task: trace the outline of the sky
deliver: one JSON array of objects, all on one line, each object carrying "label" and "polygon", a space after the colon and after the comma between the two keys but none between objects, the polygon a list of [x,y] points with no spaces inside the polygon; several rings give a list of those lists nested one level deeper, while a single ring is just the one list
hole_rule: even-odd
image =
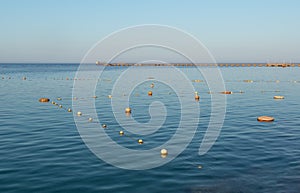
[{"label": "sky", "polygon": [[108,35],[120,29],[136,25],[149,24],[156,24],[172,26],[178,28],[191,34],[203,43],[213,55],[217,62],[300,62],[300,1],[296,0],[194,0],[183,1],[171,0],[153,0],[149,1],[143,0],[0,0],[0,63],[37,62],[52,62],[79,63],[93,45]]}]

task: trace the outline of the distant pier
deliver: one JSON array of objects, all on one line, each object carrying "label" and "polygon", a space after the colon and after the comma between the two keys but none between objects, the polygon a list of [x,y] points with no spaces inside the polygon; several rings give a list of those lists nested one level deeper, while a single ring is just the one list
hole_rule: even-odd
[{"label": "distant pier", "polygon": [[300,63],[200,63],[196,64],[192,63],[102,63],[97,61],[96,64],[96,65],[105,66],[183,66],[181,67],[187,66],[185,67],[191,66],[208,67],[212,67],[216,66],[221,67],[279,67],[283,68],[288,67],[300,67]]}]

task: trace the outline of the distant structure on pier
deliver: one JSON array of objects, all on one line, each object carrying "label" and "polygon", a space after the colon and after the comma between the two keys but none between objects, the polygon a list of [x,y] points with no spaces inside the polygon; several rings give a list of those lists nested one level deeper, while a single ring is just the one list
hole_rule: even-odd
[{"label": "distant structure on pier", "polygon": [[287,63],[268,63],[267,62],[266,67],[284,67],[282,68],[286,67],[290,67],[294,65],[293,64]]},{"label": "distant structure on pier", "polygon": [[288,63],[195,63],[197,64],[191,63],[122,63],[108,63],[104,62],[96,61],[96,65],[107,66],[176,66],[187,67],[191,66],[208,67],[283,67],[281,68],[289,67],[293,67],[297,66],[300,67],[300,64]]}]

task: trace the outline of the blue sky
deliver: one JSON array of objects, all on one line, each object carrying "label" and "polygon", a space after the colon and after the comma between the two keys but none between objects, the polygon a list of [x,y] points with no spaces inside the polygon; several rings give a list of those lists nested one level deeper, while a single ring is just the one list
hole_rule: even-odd
[{"label": "blue sky", "polygon": [[0,46],[0,62],[80,62],[84,55],[95,43],[111,33],[122,28],[142,24],[162,24],[177,27],[197,37],[212,53],[218,62],[291,62],[300,62],[300,1],[296,0],[195,0],[184,1],[158,0],[147,1],[137,0],[50,0],[0,0],[0,23],[1,27]]}]

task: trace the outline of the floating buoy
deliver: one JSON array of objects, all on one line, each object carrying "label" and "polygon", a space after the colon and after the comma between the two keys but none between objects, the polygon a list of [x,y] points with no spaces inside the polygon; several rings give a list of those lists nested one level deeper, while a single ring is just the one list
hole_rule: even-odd
[{"label": "floating buoy", "polygon": [[272,98],[277,99],[284,99],[284,96],[275,96]]},{"label": "floating buoy", "polygon": [[53,101],[50,103],[55,104],[55,102]]},{"label": "floating buoy", "polygon": [[108,95],[108,99],[109,97],[111,100],[112,96],[113,95]]},{"label": "floating buoy", "polygon": [[82,112],[78,111],[77,114],[79,116],[83,115],[82,114]]},{"label": "floating buoy", "polygon": [[131,108],[127,107],[126,109],[125,107],[125,113],[131,113]]},{"label": "floating buoy", "polygon": [[94,121],[93,120],[91,117],[87,120],[90,122]]},{"label": "floating buoy", "polygon": [[57,99],[58,101],[62,100],[62,98],[58,97]]},{"label": "floating buoy", "polygon": [[139,139],[138,142],[139,144],[143,144],[143,140],[141,139]]},{"label": "floating buoy", "polygon": [[92,96],[92,98],[97,98],[97,96]]},{"label": "floating buoy", "polygon": [[59,108],[62,108],[62,105],[59,105]]},{"label": "floating buoy", "polygon": [[152,91],[149,91],[148,94],[148,96],[152,96]]},{"label": "floating buoy", "polygon": [[49,102],[51,100],[48,98],[41,98],[40,97],[39,102]]},{"label": "floating buoy", "polygon": [[78,98],[77,97],[73,97],[73,100],[77,100]]},{"label": "floating buoy", "polygon": [[73,112],[72,111],[69,107],[67,111],[69,112]]},{"label": "floating buoy", "polygon": [[24,77],[21,79],[25,80],[28,78]]},{"label": "floating buoy", "polygon": [[266,116],[261,116],[257,118],[258,121],[263,122],[270,122],[274,121],[274,117]]},{"label": "floating buoy", "polygon": [[120,136],[124,135],[124,131],[121,131],[119,132]]},{"label": "floating buoy", "polygon": [[221,92],[221,94],[233,94],[233,92],[231,91],[225,91]]},{"label": "floating buoy", "polygon": [[195,92],[195,99],[197,102],[200,98],[200,95],[199,97],[198,92]]},{"label": "floating buoy", "polygon": [[161,149],[161,155],[167,155],[168,153],[169,152],[165,149]]},{"label": "floating buoy", "polygon": [[198,169],[202,169],[203,168],[202,165],[198,165]]},{"label": "floating buoy", "polygon": [[104,124],[103,123],[102,128],[106,128],[107,126],[108,125]]},{"label": "floating buoy", "polygon": [[152,88],[154,88],[154,84],[153,83],[149,86]]},{"label": "floating buoy", "polygon": [[198,83],[203,82],[201,80],[197,79],[196,79],[192,81]]}]

